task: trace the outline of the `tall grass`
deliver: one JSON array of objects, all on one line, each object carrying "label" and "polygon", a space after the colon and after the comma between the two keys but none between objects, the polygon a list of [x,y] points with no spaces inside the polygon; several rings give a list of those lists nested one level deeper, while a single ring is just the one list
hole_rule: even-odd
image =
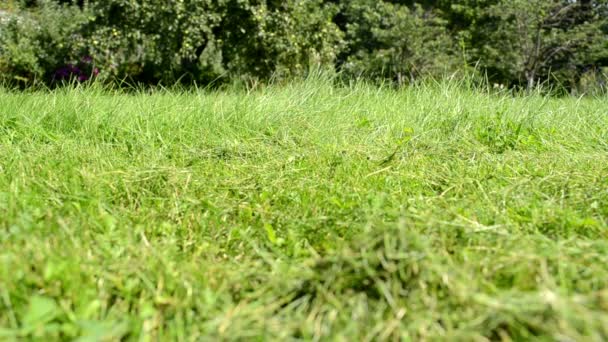
[{"label": "tall grass", "polygon": [[0,339],[128,339],[177,340],[222,339],[488,340],[515,339],[608,340],[608,100],[604,98],[549,98],[538,94],[515,96],[456,83],[429,83],[400,90],[357,83],[337,87],[321,76],[302,83],[242,89],[124,93],[93,86],[22,93],[0,90]]}]

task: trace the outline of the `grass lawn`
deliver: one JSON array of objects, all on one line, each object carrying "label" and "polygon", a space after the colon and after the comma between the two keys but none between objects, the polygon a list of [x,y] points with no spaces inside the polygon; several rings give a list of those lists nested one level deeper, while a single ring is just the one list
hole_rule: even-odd
[{"label": "grass lawn", "polygon": [[243,90],[119,93],[94,87],[23,93],[0,90],[0,340],[27,339],[142,340],[460,340],[464,341],[541,339],[567,341],[608,339],[608,98],[549,98],[538,95],[518,96],[474,90],[455,84],[437,84],[394,90],[362,85],[341,88],[321,79],[247,92]]}]

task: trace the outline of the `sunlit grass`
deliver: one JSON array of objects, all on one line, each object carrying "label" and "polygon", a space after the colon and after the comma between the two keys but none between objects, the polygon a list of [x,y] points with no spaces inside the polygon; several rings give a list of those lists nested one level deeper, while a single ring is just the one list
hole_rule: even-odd
[{"label": "sunlit grass", "polygon": [[334,86],[326,79],[254,90],[136,92],[128,94],[92,87],[22,93],[0,91],[0,339],[41,338],[140,339],[307,339],[521,339],[602,340],[608,338],[608,106],[607,98],[548,98],[537,95],[514,97],[452,83],[427,85],[398,90],[356,84],[349,87]]}]

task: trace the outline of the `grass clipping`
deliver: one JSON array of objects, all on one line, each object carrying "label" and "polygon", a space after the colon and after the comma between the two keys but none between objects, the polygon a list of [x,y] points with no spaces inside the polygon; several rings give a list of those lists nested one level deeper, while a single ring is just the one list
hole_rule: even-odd
[{"label": "grass clipping", "polygon": [[[288,307],[289,315],[302,310],[308,314],[305,321],[318,323],[303,326],[314,329],[305,332],[310,336],[332,335],[339,331],[338,336],[349,332],[361,336],[366,340],[410,340],[446,338],[468,340],[513,340],[544,337],[569,339],[555,332],[565,330],[577,337],[592,336],[603,336],[607,333],[605,311],[608,307],[608,291],[604,290],[588,296],[569,297],[567,293],[560,293],[550,289],[526,289],[526,284],[514,285],[516,271],[504,270],[484,279],[484,267],[493,267],[489,264],[465,265],[452,254],[434,246],[435,241],[406,227],[387,226],[361,235],[338,253],[319,258],[304,272],[300,269],[298,273],[308,275],[292,289],[292,301]],[[547,259],[536,264],[526,264],[526,271],[531,278],[547,271]],[[496,279],[504,281],[503,288],[496,288]]]}]

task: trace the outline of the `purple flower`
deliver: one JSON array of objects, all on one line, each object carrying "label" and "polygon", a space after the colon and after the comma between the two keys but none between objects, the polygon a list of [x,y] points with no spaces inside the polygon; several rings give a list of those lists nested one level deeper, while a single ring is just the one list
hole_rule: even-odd
[{"label": "purple flower", "polygon": [[72,79],[76,80],[80,82],[84,82],[88,80],[92,77],[95,77],[99,75],[100,71],[97,67],[94,67],[94,61],[92,57],[87,55],[83,57],[77,64],[73,63],[69,63],[55,71],[54,76],[54,80],[67,80]]},{"label": "purple flower", "polygon": [[55,72],[55,77],[61,79],[68,77],[70,75],[70,71],[65,67],[63,67],[59,69]]}]

